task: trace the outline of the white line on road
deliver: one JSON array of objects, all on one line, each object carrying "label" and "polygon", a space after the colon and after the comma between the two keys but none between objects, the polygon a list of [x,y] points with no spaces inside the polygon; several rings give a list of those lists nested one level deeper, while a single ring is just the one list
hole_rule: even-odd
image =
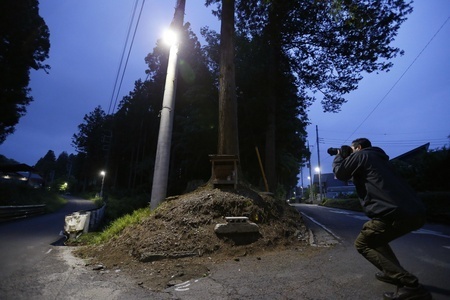
[{"label": "white line on road", "polygon": [[420,229],[411,233],[419,234],[423,234],[432,235],[436,236],[450,239],[450,236],[443,234],[443,233],[430,230],[424,229]]},{"label": "white line on road", "polygon": [[343,240],[337,235],[329,229],[324,225],[317,221],[313,218],[309,216],[302,212],[301,214],[310,220],[317,225],[322,228],[330,234],[339,241]]},{"label": "white line on road", "polygon": [[175,291],[186,291],[190,289],[188,288],[190,285],[191,284],[190,281],[188,281],[175,285]]}]

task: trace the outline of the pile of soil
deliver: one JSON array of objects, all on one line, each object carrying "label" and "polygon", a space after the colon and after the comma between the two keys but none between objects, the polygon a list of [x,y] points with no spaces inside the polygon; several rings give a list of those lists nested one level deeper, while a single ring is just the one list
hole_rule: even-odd
[{"label": "pile of soil", "polygon": [[[284,201],[274,199],[271,195],[257,192],[241,186],[236,189],[218,189],[208,185],[188,194],[167,198],[150,217],[138,224],[127,228],[116,238],[102,245],[82,247],[75,252],[78,256],[89,259],[89,264],[101,272],[124,272],[129,274],[142,286],[155,290],[160,290],[172,285],[191,279],[208,275],[211,264],[251,255],[255,256],[274,251],[304,247],[308,239],[308,231],[299,213]],[[216,234],[214,230],[216,224],[226,223],[225,217],[237,217],[245,216],[259,227],[259,233]]]}]

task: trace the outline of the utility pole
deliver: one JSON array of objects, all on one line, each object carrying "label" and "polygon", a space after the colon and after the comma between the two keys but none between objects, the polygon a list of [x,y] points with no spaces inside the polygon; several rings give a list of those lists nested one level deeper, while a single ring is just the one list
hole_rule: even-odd
[{"label": "utility pole", "polygon": [[312,171],[311,168],[312,168],[311,163],[311,154],[310,150],[309,141],[307,141],[308,151],[310,155],[309,155],[308,159],[309,177],[310,178],[309,183],[310,183],[309,185],[310,195],[311,201],[314,201],[313,183]]},{"label": "utility pole", "polygon": [[316,140],[317,146],[318,164],[318,170],[319,188],[319,201],[322,201],[322,191],[321,174],[320,156],[319,145],[319,140],[318,129],[318,125],[316,125]]},{"label": "utility pole", "polygon": [[[175,99],[177,82],[177,74],[179,39],[170,46],[170,48],[166,79],[163,100],[163,105],[160,114],[160,124],[157,147],[151,197],[150,208],[154,209],[165,199],[167,192],[168,175],[169,171],[171,146],[172,133],[175,103]],[[174,17],[170,28],[175,31],[178,36],[181,36],[182,28],[184,20],[185,4],[185,0],[177,0]]]}]

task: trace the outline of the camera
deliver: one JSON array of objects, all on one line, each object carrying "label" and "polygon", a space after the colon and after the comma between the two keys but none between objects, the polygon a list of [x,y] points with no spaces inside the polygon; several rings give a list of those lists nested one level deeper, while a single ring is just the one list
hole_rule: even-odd
[{"label": "camera", "polygon": [[327,153],[332,156],[337,155],[340,149],[338,148],[333,148],[331,147],[327,149]]},{"label": "camera", "polygon": [[344,158],[348,157],[349,156],[353,153],[353,149],[350,146],[344,145],[340,147],[342,148],[332,148],[327,149],[327,153],[332,156],[339,154]]}]

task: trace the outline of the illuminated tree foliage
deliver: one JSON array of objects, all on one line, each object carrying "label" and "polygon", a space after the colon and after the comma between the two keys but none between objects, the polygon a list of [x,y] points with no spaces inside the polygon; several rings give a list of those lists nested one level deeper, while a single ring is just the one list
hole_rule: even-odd
[{"label": "illuminated tree foliage", "polygon": [[[223,21],[233,22],[234,33],[226,35],[229,54],[224,56],[220,34],[205,28],[201,31],[207,43],[203,48],[186,23],[179,55],[179,73],[177,89],[169,177],[168,195],[183,193],[191,181],[208,180],[211,174],[208,154],[215,154],[221,151],[225,154],[239,153],[244,180],[262,187],[262,176],[255,149],[259,148],[271,191],[281,193],[297,185],[297,176],[302,162],[309,154],[305,147],[308,106],[317,99],[321,101],[325,111],[337,112],[345,102],[345,95],[356,88],[364,73],[387,71],[391,66],[391,59],[402,52],[390,45],[400,25],[411,10],[410,6],[402,1],[309,1],[285,0],[259,1],[253,0],[226,0],[225,5],[235,5],[234,19],[228,15]],[[82,160],[90,169],[76,168],[93,182],[101,168],[108,167],[107,185],[117,189],[150,193],[154,163],[161,105],[167,66],[168,50],[160,42],[146,58],[148,79],[136,81],[134,90],[122,100],[117,111],[108,117],[99,108],[85,118],[73,140],[79,154],[76,161],[78,166]],[[219,127],[221,112],[233,124],[237,123],[237,132]],[[224,67],[235,65],[232,76],[222,77]],[[207,1],[206,4],[217,4],[217,15],[221,17],[222,1]],[[220,101],[235,101],[236,109],[220,109],[228,104]],[[228,87],[229,91],[220,91],[221,87]]]},{"label": "illuminated tree foliage", "polygon": [[[284,130],[288,129],[301,136],[296,141],[304,141],[304,131],[294,127],[285,128],[282,124],[284,119],[292,120],[292,114],[298,114],[304,127],[307,123],[305,108],[318,98],[326,112],[338,112],[346,101],[345,95],[357,88],[364,72],[388,71],[392,64],[391,59],[403,52],[399,49],[391,46],[400,26],[412,10],[410,3],[400,0],[374,0],[368,1],[346,0],[323,0],[309,1],[287,0],[236,0],[236,38],[241,37],[254,47],[252,55],[246,56],[244,61],[250,66],[247,70],[259,68],[255,77],[250,77],[259,84],[259,88],[253,88],[253,94],[245,93],[237,82],[237,90],[243,93],[244,97],[256,97],[265,106],[259,111],[265,115],[265,120],[260,127],[265,129],[264,145],[266,173],[272,190],[286,179],[278,177],[285,163],[290,160],[299,163],[299,157],[286,156],[289,152],[283,151]],[[206,0],[206,5],[217,4],[216,14],[221,18],[221,11],[227,0]],[[236,50],[237,61],[243,53]],[[290,111],[283,110],[288,102],[287,107],[294,109]],[[296,91],[292,95],[292,85],[296,86]],[[238,117],[234,114],[230,119]]]}]

